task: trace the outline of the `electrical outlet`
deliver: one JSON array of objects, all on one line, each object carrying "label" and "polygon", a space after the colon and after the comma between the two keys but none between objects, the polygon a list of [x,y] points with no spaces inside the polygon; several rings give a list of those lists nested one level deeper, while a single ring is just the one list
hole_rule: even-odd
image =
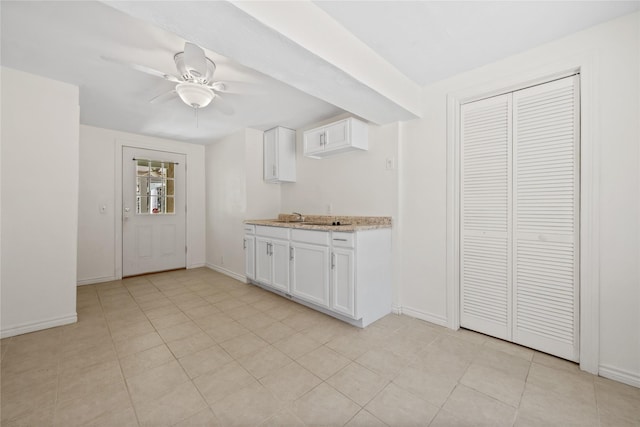
[{"label": "electrical outlet", "polygon": [[332,212],[332,204],[330,203],[326,205],[326,212],[327,214],[331,214]]}]

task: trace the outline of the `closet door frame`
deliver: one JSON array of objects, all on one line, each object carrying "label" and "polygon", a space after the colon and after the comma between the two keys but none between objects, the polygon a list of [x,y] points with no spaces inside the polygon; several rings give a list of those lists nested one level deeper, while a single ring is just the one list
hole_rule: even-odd
[{"label": "closet door frame", "polygon": [[447,97],[447,319],[447,327],[456,330],[460,327],[460,145],[461,104],[522,89],[575,74],[580,74],[580,153],[580,259],[580,369],[598,375],[599,357],[599,225],[598,210],[599,194],[598,181],[599,159],[597,154],[599,150],[597,122],[595,112],[597,97],[595,86],[598,76],[594,55],[585,54],[581,57],[559,62],[535,69],[524,69],[498,80],[493,76],[487,77],[488,82],[472,88],[450,93]]}]

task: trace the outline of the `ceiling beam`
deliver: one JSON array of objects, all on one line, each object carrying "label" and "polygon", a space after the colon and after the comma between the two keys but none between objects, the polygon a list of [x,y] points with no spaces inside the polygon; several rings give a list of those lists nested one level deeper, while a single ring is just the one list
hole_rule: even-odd
[{"label": "ceiling beam", "polygon": [[218,1],[161,1],[145,2],[139,1],[119,2],[103,2],[125,13],[158,26],[243,65],[254,69],[371,122],[381,124],[420,117],[420,87],[410,80],[315,5],[307,1],[285,2],[242,2],[234,3]]}]

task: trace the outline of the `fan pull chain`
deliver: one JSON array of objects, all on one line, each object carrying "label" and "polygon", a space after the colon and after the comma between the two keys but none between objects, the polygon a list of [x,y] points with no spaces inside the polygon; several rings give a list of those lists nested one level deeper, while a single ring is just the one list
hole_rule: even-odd
[{"label": "fan pull chain", "polygon": [[199,110],[198,108],[194,108],[195,112],[196,124],[196,128],[200,127],[199,126],[198,115],[198,110]]}]

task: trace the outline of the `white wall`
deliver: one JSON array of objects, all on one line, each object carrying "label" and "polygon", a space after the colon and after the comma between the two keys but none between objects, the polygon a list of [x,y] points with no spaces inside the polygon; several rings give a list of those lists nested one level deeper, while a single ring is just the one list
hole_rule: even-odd
[{"label": "white wall", "polygon": [[76,260],[77,242],[79,93],[77,87],[7,68],[1,68],[1,140],[2,226],[1,293],[1,336],[5,337],[69,323],[76,322]]},{"label": "white wall", "polygon": [[[185,154],[187,158],[187,269],[205,265],[205,233],[204,146],[82,125],[80,129],[80,183],[78,213],[78,284],[86,284],[117,279],[121,274],[121,199],[121,187],[118,175],[121,168],[120,159],[123,145]],[[99,207],[106,204],[106,213],[101,213]]]},{"label": "white wall", "polygon": [[447,171],[447,95],[477,87],[494,86],[504,80],[506,86],[533,74],[537,70],[555,70],[573,59],[589,63],[593,86],[584,89],[597,98],[597,105],[584,105],[583,111],[591,120],[592,142],[600,147],[595,174],[599,188],[600,206],[595,215],[599,216],[600,288],[600,373],[640,387],[640,295],[639,250],[640,222],[639,83],[640,14],[636,13],[592,28],[512,57],[454,77],[424,88],[424,118],[402,124],[400,176],[400,222],[404,231],[399,240],[402,257],[396,268],[402,271],[401,303],[406,310],[425,318],[440,322],[447,319],[446,281]]},{"label": "white wall", "polygon": [[[369,125],[369,151],[357,150],[322,159],[312,159],[303,156],[303,131],[349,116],[343,115],[296,130],[297,182],[282,184],[282,211],[286,213],[294,211],[309,214],[328,214],[328,205],[331,205],[331,214],[355,216],[395,216],[397,187],[396,171],[398,139],[398,123],[381,126]],[[386,170],[386,159],[391,159],[394,163],[394,169]]]},{"label": "white wall", "polygon": [[263,132],[251,129],[245,129],[206,146],[207,227],[207,266],[230,275],[244,281],[244,255],[242,243],[244,234],[243,221],[247,219],[272,218],[279,213],[280,201],[280,186],[263,182]]}]

